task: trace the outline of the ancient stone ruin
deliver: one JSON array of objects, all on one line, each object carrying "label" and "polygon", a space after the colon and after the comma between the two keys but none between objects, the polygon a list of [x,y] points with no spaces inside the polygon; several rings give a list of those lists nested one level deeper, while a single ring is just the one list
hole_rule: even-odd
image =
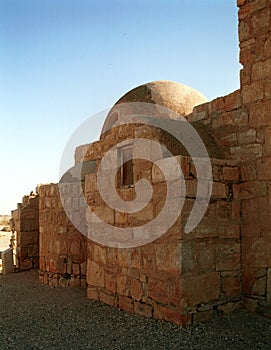
[{"label": "ancient stone ruin", "polygon": [[23,197],[22,202],[17,204],[17,209],[12,211],[11,229],[16,235],[16,268],[19,270],[23,270],[31,268],[38,268],[39,264],[39,198],[37,194],[32,192],[31,194]]},{"label": "ancient stone ruin", "polygon": [[[243,66],[240,75],[240,89],[226,96],[207,102],[201,94],[179,84],[164,81],[145,84],[129,92],[117,102],[105,121],[99,141],[78,147],[75,152],[75,166],[63,176],[59,184],[40,185],[35,195],[24,198],[22,206],[12,212],[17,239],[18,268],[22,269],[39,267],[40,282],[56,286],[80,286],[87,289],[87,297],[136,313],[181,324],[186,324],[206,320],[218,313],[223,314],[242,307],[271,316],[271,87],[271,0],[238,0],[239,21],[240,62]],[[183,210],[172,226],[161,236],[146,244],[127,248],[119,247],[129,243],[129,237],[116,237],[121,246],[99,244],[95,236],[95,227],[101,227],[99,221],[93,226],[93,213],[109,225],[122,229],[145,225],[159,214],[167,198],[173,200],[180,199],[175,192],[167,193],[165,177],[157,165],[145,160],[136,159],[131,162],[129,157],[135,150],[132,140],[138,138],[156,141],[167,146],[172,156],[157,152],[156,158],[164,168],[169,169],[172,182],[176,181],[173,164],[181,165],[186,187]],[[198,200],[198,175],[191,156],[176,139],[164,131],[163,125],[169,125],[174,129],[179,129],[182,121],[173,116],[178,113],[186,117],[203,141],[209,154],[212,171],[212,192],[207,211],[201,221],[189,234],[184,230],[193,207]],[[136,213],[126,213],[107,206],[102,199],[97,186],[97,173],[103,157],[113,146],[123,142],[124,147],[117,149],[111,161],[114,168],[119,169],[116,184],[116,191],[120,197],[128,202],[135,198],[135,183],[143,178],[152,183],[153,195],[147,206]],[[122,114],[113,113],[128,103],[138,103],[157,104],[170,108],[174,113],[156,116],[157,127],[151,126],[140,120],[133,124],[124,123],[133,111],[129,110]],[[118,231],[104,231],[104,236],[114,238]],[[82,205],[80,191],[84,193],[87,206]],[[69,194],[63,208],[62,198],[65,193]],[[119,167],[118,156],[127,161]],[[69,218],[70,216],[80,225],[75,227]]]}]

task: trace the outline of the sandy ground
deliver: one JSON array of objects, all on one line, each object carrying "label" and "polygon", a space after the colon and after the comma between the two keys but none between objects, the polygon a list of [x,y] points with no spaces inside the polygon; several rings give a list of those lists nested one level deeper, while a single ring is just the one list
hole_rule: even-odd
[{"label": "sandy ground", "polygon": [[210,350],[231,349],[235,350],[242,349],[250,350],[259,349],[271,350],[271,320],[260,316],[243,311],[235,313],[227,317],[219,317],[205,324],[200,324],[194,327],[180,327],[166,322],[150,319],[127,313],[112,307],[86,299],[86,291],[78,288],[70,289],[56,288],[39,285],[37,271],[29,271],[4,276],[0,276],[0,349],[95,349],[140,349],[191,349]]}]

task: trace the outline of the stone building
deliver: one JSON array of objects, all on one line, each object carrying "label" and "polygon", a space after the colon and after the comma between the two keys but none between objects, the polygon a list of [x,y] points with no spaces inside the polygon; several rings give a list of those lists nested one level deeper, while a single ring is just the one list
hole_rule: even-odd
[{"label": "stone building", "polygon": [[[227,313],[242,306],[271,316],[271,186],[271,17],[271,0],[238,0],[239,21],[240,62],[243,66],[240,73],[240,89],[226,96],[207,102],[201,94],[179,84],[164,81],[145,84],[129,92],[115,104],[105,121],[99,141],[78,147],[75,152],[75,166],[63,176],[59,184],[40,185],[38,189],[39,204],[37,214],[39,225],[39,266],[41,283],[54,285],[87,287],[87,297],[139,314],[183,324],[205,320],[217,313]],[[198,204],[200,179],[195,160],[183,145],[169,131],[182,129],[182,123],[187,123],[179,115],[183,115],[200,136],[209,154],[212,173],[209,205],[201,221],[188,234],[185,229],[193,208]],[[135,185],[142,177],[152,184],[153,194],[147,206],[137,212],[124,212],[106,205],[97,185],[100,164],[109,150],[118,144],[123,146],[115,149],[110,161],[117,175],[115,185],[117,194],[128,203],[135,199]],[[168,201],[172,204],[183,200],[183,209],[174,222],[161,236],[153,229],[153,239],[145,242],[146,232],[133,229],[145,225],[154,220]],[[171,153],[166,153],[162,147],[153,155],[148,154],[154,162],[131,157],[136,150],[134,139],[152,140],[164,145]],[[173,183],[177,180],[175,167],[181,167],[186,188],[185,199],[175,186],[173,191],[167,191],[167,182],[161,169],[169,169],[169,180]],[[143,104],[156,112],[154,120],[148,125],[143,114],[132,107]],[[136,231],[146,244],[132,244]],[[132,124],[129,118],[136,113],[142,116]],[[160,105],[168,109],[165,115]],[[145,156],[151,148],[145,147]],[[126,229],[127,236],[120,235]],[[102,239],[108,244],[101,244]]]}]

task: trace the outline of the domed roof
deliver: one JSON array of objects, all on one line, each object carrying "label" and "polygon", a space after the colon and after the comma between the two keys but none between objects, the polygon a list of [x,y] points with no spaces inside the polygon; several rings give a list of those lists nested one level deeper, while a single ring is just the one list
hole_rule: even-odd
[{"label": "domed roof", "polygon": [[139,86],[131,90],[118,100],[116,104],[131,102],[143,102],[157,104],[171,109],[183,116],[190,114],[195,106],[203,103],[207,101],[206,97],[202,94],[193,88],[183,84],[171,81],[166,81],[156,81],[147,83]]},{"label": "domed roof", "polygon": [[[154,81],[139,86],[131,90],[119,99],[114,106],[124,103],[139,102],[149,103],[162,106],[172,110],[175,112],[175,120],[177,112],[181,116],[186,116],[190,114],[195,106],[207,102],[207,100],[205,96],[193,88],[183,84],[171,81],[162,80],[160,81]],[[115,107],[110,111],[105,121],[102,131],[103,132],[110,129],[116,121],[116,117],[113,111]]]}]

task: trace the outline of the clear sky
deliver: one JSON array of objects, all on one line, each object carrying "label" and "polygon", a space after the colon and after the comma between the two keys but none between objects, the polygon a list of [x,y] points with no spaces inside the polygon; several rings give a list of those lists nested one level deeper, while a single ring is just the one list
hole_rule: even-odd
[{"label": "clear sky", "polygon": [[16,203],[21,201],[21,197],[35,188],[38,183],[58,182],[60,159],[66,143],[73,131],[88,117],[112,105],[125,93],[134,87],[153,80],[173,80],[194,87],[210,99],[227,94],[239,88],[237,9],[236,0],[0,0],[0,165],[0,213],[4,214],[16,208]]}]

